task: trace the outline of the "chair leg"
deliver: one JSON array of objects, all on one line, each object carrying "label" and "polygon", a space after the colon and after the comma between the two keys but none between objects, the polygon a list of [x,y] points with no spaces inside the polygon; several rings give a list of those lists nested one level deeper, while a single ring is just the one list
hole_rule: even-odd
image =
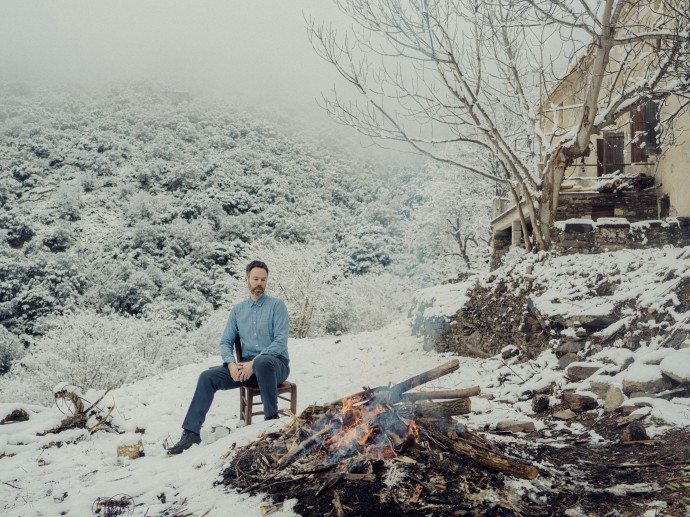
[{"label": "chair leg", "polygon": [[245,417],[244,419],[247,426],[251,424],[253,409],[253,393],[250,389],[246,389],[247,397],[245,408]]},{"label": "chair leg", "polygon": [[239,391],[240,393],[240,419],[244,420],[245,419],[246,411],[246,391],[244,387],[240,387]]},{"label": "chair leg", "polygon": [[291,411],[293,415],[296,415],[297,405],[297,386],[293,383],[291,387],[291,396],[290,405]]}]

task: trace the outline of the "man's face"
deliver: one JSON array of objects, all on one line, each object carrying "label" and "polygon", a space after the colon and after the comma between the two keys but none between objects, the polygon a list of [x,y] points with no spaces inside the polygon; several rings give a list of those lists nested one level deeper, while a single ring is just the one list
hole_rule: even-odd
[{"label": "man's face", "polygon": [[256,299],[260,297],[264,292],[266,287],[268,274],[264,269],[260,268],[253,268],[250,272],[246,279],[248,288],[252,297]]}]

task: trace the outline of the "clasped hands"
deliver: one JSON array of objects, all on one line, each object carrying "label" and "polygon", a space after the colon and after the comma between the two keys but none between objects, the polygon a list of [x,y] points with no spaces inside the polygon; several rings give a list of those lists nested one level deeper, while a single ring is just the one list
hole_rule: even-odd
[{"label": "clasped hands", "polygon": [[253,373],[253,360],[248,362],[236,363],[229,363],[228,368],[231,376],[234,381],[239,382],[243,382],[249,379]]}]

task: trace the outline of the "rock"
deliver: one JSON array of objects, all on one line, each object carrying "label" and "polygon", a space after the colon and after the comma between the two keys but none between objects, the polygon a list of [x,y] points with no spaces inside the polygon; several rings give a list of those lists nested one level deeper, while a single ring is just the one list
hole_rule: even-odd
[{"label": "rock", "polygon": [[690,333],[678,332],[672,336],[664,345],[665,347],[678,349],[682,346],[687,338],[690,338]]},{"label": "rock", "polygon": [[599,380],[590,380],[589,390],[594,393],[600,398],[604,399],[608,391],[612,386],[611,382]]},{"label": "rock", "polygon": [[571,409],[567,409],[554,413],[552,416],[557,419],[564,420],[569,420],[576,417],[577,416]]},{"label": "rock", "polygon": [[672,351],[662,360],[659,366],[662,373],[664,375],[676,382],[683,384],[690,383],[690,348],[685,348]]},{"label": "rock", "polygon": [[566,375],[570,381],[581,381],[587,379],[593,375],[603,367],[603,365],[599,363],[579,363],[573,364],[571,363],[566,370]]},{"label": "rock", "polygon": [[604,409],[607,411],[611,411],[621,406],[624,401],[624,395],[622,391],[618,388],[614,386],[611,386],[606,394],[604,404]]},{"label": "rock", "polygon": [[628,395],[643,392],[654,394],[659,393],[668,389],[672,386],[671,381],[662,374],[662,369],[654,365],[640,364],[635,364],[627,370],[622,383],[623,392]]},{"label": "rock", "polygon": [[578,358],[577,354],[572,353],[568,353],[561,357],[558,362],[559,366],[560,369],[564,370],[572,363],[578,361],[579,357]]},{"label": "rock", "polygon": [[498,423],[496,429],[499,431],[508,431],[512,433],[530,433],[535,431],[535,426],[534,422],[530,421],[524,421],[506,420]]},{"label": "rock", "polygon": [[632,441],[649,440],[649,437],[643,425],[639,421],[635,421],[630,423],[623,432],[622,437],[622,441]]},{"label": "rock", "polygon": [[549,396],[541,394],[535,396],[532,400],[532,408],[535,413],[540,413],[546,411],[549,407],[550,403]]},{"label": "rock", "polygon": [[12,411],[0,421],[0,425],[21,422],[29,420],[29,416],[27,412],[23,409],[19,408]]},{"label": "rock", "polygon": [[135,459],[144,456],[143,445],[141,439],[137,443],[129,445],[123,445],[117,447],[117,457],[125,457],[131,459]]},{"label": "rock", "polygon": [[595,409],[598,407],[598,403],[596,399],[592,397],[587,396],[574,393],[568,393],[563,396],[563,401],[568,407],[568,408],[577,413]]},{"label": "rock", "polygon": [[633,407],[624,409],[634,409],[631,413],[626,416],[621,417],[615,420],[618,428],[624,425],[627,425],[635,421],[641,420],[650,414],[652,410],[650,407],[639,408]]},{"label": "rock", "polygon": [[618,317],[611,315],[606,316],[590,317],[581,317],[580,320],[581,324],[587,331],[592,332],[602,330],[617,322],[620,319]]},{"label": "rock", "polygon": [[575,353],[579,352],[583,349],[583,345],[581,342],[571,341],[566,341],[558,346],[555,352],[558,358],[568,353]]},{"label": "rock", "polygon": [[501,355],[504,360],[520,355],[520,350],[517,346],[513,345],[508,345],[501,350]]}]

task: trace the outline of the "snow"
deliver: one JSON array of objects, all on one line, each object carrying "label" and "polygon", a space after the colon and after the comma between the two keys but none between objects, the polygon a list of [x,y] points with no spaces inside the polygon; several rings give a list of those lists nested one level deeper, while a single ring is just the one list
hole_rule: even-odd
[{"label": "snow", "polygon": [[[91,515],[95,500],[125,493],[134,500],[133,516],[156,515],[172,510],[193,515],[260,515],[261,497],[240,495],[215,485],[233,450],[256,439],[263,432],[280,430],[287,420],[265,422],[258,419],[249,427],[239,421],[239,394],[235,391],[218,393],[202,431],[202,443],[181,455],[169,458],[164,448],[179,439],[180,427],[200,372],[221,362],[215,354],[196,364],[190,364],[111,390],[98,407],[115,406],[111,422],[122,434],[100,429],[93,434],[78,429],[38,436],[57,425],[65,416],[56,406],[46,408],[17,401],[0,405],[0,419],[20,407],[30,415],[29,421],[0,425],[0,512],[8,516]],[[529,361],[519,362],[518,358],[503,359],[500,355],[485,359],[460,358],[460,370],[425,385],[424,390],[481,387],[481,396],[472,398],[472,413],[462,419],[472,429],[492,428],[501,420],[527,420],[533,417],[530,397],[553,387],[552,404],[558,403],[563,388],[587,394],[591,380],[599,379],[620,387],[623,379],[647,380],[660,377],[663,368],[681,375],[690,374],[690,350],[663,348],[664,332],[633,350],[622,347],[607,347],[582,364],[600,364],[606,372],[578,383],[567,381],[552,349]],[[686,249],[665,248],[661,250],[625,251],[612,254],[558,257],[515,253],[509,257],[501,275],[519,279],[528,260],[534,265],[535,284],[544,290],[534,301],[541,312],[558,307],[562,315],[606,314],[605,308],[623,301],[668,309],[667,296],[673,280],[666,280],[668,271],[687,272],[690,255]],[[311,403],[327,403],[370,386],[388,385],[437,366],[455,356],[423,350],[420,339],[410,334],[411,315],[375,332],[290,340],[291,380],[298,385],[298,413]],[[636,411],[657,419],[646,423],[649,436],[657,436],[672,426],[690,426],[690,399],[645,397],[627,400],[625,404],[649,405]],[[467,284],[451,284],[425,290],[424,299],[435,303],[424,310],[433,315],[448,315],[465,302]],[[588,431],[577,422],[545,422],[535,419],[536,428],[547,431],[556,447],[559,429],[578,435]],[[616,285],[612,294],[584,298],[595,271],[608,271],[607,280]],[[136,444],[140,439],[146,456],[134,460],[117,458],[117,446]],[[676,314],[676,328],[683,329],[689,315]],[[528,482],[511,482],[518,491],[529,490]],[[103,393],[93,392],[83,395],[91,403]],[[290,503],[275,515],[293,515]],[[393,470],[387,482],[396,483]]]},{"label": "snow", "polygon": [[690,348],[684,348],[686,349],[675,350],[671,351],[659,364],[661,370],[679,378],[682,378],[690,382]]}]

